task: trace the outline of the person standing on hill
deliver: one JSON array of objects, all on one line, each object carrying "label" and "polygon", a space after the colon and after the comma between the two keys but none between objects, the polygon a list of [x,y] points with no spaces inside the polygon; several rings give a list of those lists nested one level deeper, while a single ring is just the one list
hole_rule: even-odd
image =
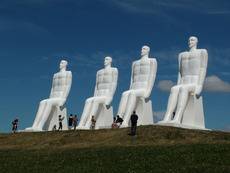
[{"label": "person standing on hill", "polygon": [[73,117],[71,113],[70,115],[68,123],[69,125],[69,130],[71,130],[73,122]]},{"label": "person standing on hill", "polygon": [[77,116],[76,114],[73,120],[74,122],[74,130],[76,130],[77,122],[79,121],[77,117]]},{"label": "person standing on hill", "polygon": [[137,116],[135,111],[133,111],[133,115],[132,113],[130,120],[131,120],[131,131],[130,135],[133,136],[137,135],[136,134],[136,130],[137,124],[138,116]]},{"label": "person standing on hill", "polygon": [[92,115],[91,121],[92,125],[91,123],[91,127],[94,131],[96,123],[95,117],[96,116]]},{"label": "person standing on hill", "polygon": [[12,122],[13,126],[13,129],[12,127],[13,132],[11,133],[15,134],[17,129],[18,122],[18,118],[17,118]]},{"label": "person standing on hill", "polygon": [[61,129],[62,131],[62,122],[64,118],[65,117],[61,117],[61,115],[59,115],[59,126],[58,130],[60,130]]}]

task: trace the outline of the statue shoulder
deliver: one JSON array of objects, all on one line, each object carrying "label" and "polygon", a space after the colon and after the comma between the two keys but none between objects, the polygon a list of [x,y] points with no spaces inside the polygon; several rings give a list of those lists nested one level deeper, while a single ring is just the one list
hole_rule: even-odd
[{"label": "statue shoulder", "polygon": [[72,75],[72,72],[70,71],[66,71],[68,75]]},{"label": "statue shoulder", "polygon": [[158,63],[157,62],[156,58],[149,58],[150,62],[154,63]]},{"label": "statue shoulder", "polygon": [[104,72],[104,69],[101,69],[97,71],[97,75],[98,75]]},{"label": "statue shoulder", "polygon": [[114,67],[112,67],[111,70],[114,71],[118,71],[118,69]]},{"label": "statue shoulder", "polygon": [[208,54],[207,50],[205,49],[199,49],[202,54]]},{"label": "statue shoulder", "polygon": [[186,51],[179,53],[179,56],[177,57],[180,57],[188,53],[188,51]]}]

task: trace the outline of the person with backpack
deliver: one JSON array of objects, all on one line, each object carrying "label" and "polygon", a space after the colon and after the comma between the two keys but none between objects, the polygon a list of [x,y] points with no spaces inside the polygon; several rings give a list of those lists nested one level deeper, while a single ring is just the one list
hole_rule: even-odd
[{"label": "person with backpack", "polygon": [[18,118],[17,118],[12,122],[13,128],[12,127],[13,132],[11,133],[15,134],[17,129],[18,122]]}]

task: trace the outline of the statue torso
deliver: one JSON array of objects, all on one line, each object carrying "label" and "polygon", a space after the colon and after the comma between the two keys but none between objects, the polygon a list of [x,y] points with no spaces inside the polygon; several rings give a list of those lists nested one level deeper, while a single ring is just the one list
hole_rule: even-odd
[{"label": "statue torso", "polygon": [[141,59],[137,61],[134,62],[133,67],[133,77],[132,75],[133,82],[130,89],[147,89],[148,82],[151,68],[151,61],[153,61],[153,59],[148,58],[146,59]]},{"label": "statue torso", "polygon": [[106,69],[102,69],[97,72],[97,82],[96,84],[97,90],[95,94],[95,96],[109,96],[111,85],[115,84],[113,83],[118,81],[114,81],[113,80],[113,75],[117,75],[114,72],[115,68],[110,68]]},{"label": "statue torso", "polygon": [[68,74],[69,73],[70,73],[69,71],[65,71],[63,72],[59,72],[54,74],[53,79],[53,90],[51,94],[50,98],[61,98],[63,94],[63,92],[67,84]]},{"label": "statue torso", "polygon": [[197,49],[191,52],[185,52],[181,53],[181,57],[180,61],[181,66],[180,67],[181,80],[181,84],[185,84],[196,83],[198,82],[199,72],[200,72],[201,60],[201,50]]}]

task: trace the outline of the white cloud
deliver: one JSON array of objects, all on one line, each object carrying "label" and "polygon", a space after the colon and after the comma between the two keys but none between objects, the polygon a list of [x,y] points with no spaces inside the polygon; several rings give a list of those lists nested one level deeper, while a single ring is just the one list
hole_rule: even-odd
[{"label": "white cloud", "polygon": [[47,75],[44,75],[40,76],[40,79],[49,79],[47,80],[51,79],[51,77]]},{"label": "white cloud", "polygon": [[[183,1],[185,0],[166,0],[162,1],[156,0],[112,0],[108,2],[112,3],[111,2],[121,8],[129,12],[133,12],[146,13],[170,17],[170,12],[171,10],[192,11],[209,14],[226,14],[230,12],[230,11],[229,7],[230,3],[229,1],[223,1],[215,0],[209,1],[189,0]],[[168,10],[168,15],[167,13]]]},{"label": "white cloud", "polygon": [[230,126],[227,126],[218,130],[221,130],[219,131],[230,132]]},{"label": "white cloud", "polygon": [[221,79],[216,76],[210,76],[206,78],[204,84],[204,91],[209,92],[230,92],[230,84],[221,80]]},{"label": "white cloud", "polygon": [[153,113],[154,121],[158,121],[163,120],[163,119],[165,115],[166,111],[155,111],[157,112],[154,111]]},{"label": "white cloud", "polygon": [[230,72],[222,72],[219,74],[226,76],[230,76]]},{"label": "white cloud", "polygon": [[49,31],[44,28],[33,23],[29,22],[13,20],[2,18],[0,18],[0,29],[3,30],[7,30],[11,29],[18,30],[24,30],[31,31],[35,32],[48,33],[48,32]]},{"label": "white cloud", "polygon": [[174,83],[170,80],[162,80],[161,82],[160,80],[157,86],[157,89],[158,87],[161,91],[166,92],[170,92],[171,88],[175,85],[177,84],[175,83]]}]

